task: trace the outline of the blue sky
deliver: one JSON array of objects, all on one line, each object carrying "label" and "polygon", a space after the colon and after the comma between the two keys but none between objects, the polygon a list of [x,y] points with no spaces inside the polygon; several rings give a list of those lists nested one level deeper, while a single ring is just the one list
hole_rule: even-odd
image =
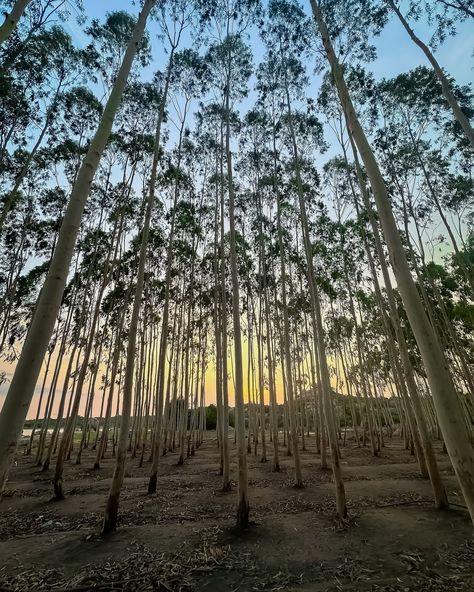
[{"label": "blue sky", "polygon": [[[390,77],[427,62],[420,49],[411,42],[401,24],[393,17],[376,43],[379,58],[370,66],[377,77]],[[459,83],[464,84],[474,82],[474,63],[472,57],[474,46],[474,21],[461,23],[458,27],[458,36],[449,38],[439,49],[436,55],[441,64]],[[116,10],[125,10],[133,14],[137,14],[138,8],[132,0],[83,0],[86,14],[89,19],[96,18],[101,19],[108,12]],[[430,28],[425,22],[416,23],[415,29],[418,35],[424,40],[428,40],[431,35]],[[87,39],[80,27],[72,25],[70,31],[77,43],[82,45]],[[159,45],[154,39],[154,70],[163,66],[163,54],[159,50]],[[259,48],[255,46],[255,53],[260,55]]]},{"label": "blue sky", "polygon": [[[421,50],[410,40],[397,17],[392,17],[380,36],[374,42],[377,48],[377,59],[366,67],[374,73],[376,79],[392,77],[421,65],[429,65]],[[470,21],[458,24],[458,34],[454,37],[449,37],[436,53],[437,60],[460,85],[474,82],[474,62],[473,58],[474,40],[474,19]],[[139,8],[135,0],[83,0],[85,10],[88,20],[95,18],[102,20],[107,12],[118,10],[125,10],[136,15]],[[165,69],[167,57],[162,48],[162,43],[156,38],[157,24],[152,21],[148,23],[153,52],[153,62],[142,74],[145,79],[150,79],[153,72]],[[88,42],[88,38],[83,31],[84,27],[78,25],[71,20],[66,26],[77,45],[82,46]],[[256,31],[251,32],[250,40],[253,50],[255,64],[263,58],[264,49]],[[423,40],[428,41],[433,32],[426,22],[419,21],[414,25],[415,31]],[[249,97],[240,104],[238,108],[242,113],[251,108],[254,98],[252,90]],[[317,93],[318,83],[317,79],[313,79],[307,94]],[[326,140],[336,149],[331,132],[326,128]],[[331,156],[332,150],[322,158],[324,162]],[[307,4],[309,10],[309,1],[304,0],[303,4]],[[250,88],[254,85],[251,79]],[[173,132],[171,132],[171,140],[173,140]],[[312,69],[310,64],[308,70]]]}]

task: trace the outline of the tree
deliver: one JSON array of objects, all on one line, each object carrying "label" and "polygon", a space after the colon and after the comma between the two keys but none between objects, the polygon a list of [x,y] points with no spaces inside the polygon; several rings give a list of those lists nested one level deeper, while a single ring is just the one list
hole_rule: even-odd
[{"label": "tree", "polygon": [[[115,530],[117,521],[119,498],[124,476],[126,452],[129,433],[136,351],[136,344],[140,312],[141,308],[145,277],[145,268],[153,209],[155,202],[155,195],[158,166],[162,151],[161,144],[161,135],[171,77],[174,65],[174,54],[179,44],[183,31],[189,23],[190,13],[181,5],[172,9],[173,25],[173,35],[168,37],[171,45],[169,59],[162,94],[162,98],[158,116],[154,141],[153,160],[145,205],[145,211],[140,246],[137,276],[128,338],[122,410],[122,419],[117,450],[117,458],[104,517],[103,532],[106,533]],[[157,404],[157,413],[161,412],[160,404]],[[160,438],[159,431],[155,437]]]},{"label": "tree", "polygon": [[[239,1],[234,2],[211,2],[210,10],[213,17],[220,22],[223,33],[220,43],[211,46],[209,52],[214,78],[213,82],[220,95],[223,115],[222,126],[222,134],[225,139],[225,152],[227,180],[227,188],[229,200],[229,215],[230,259],[232,290],[232,311],[234,338],[234,366],[238,460],[238,494],[237,525],[241,528],[247,528],[249,521],[248,482],[245,439],[244,389],[243,380],[242,343],[240,317],[240,297],[236,245],[235,206],[235,193],[231,146],[231,102],[246,95],[244,84],[250,74],[251,55],[248,49],[242,41],[241,36],[251,21],[258,13],[259,3],[253,0]],[[227,380],[224,374],[223,381]],[[225,349],[222,356],[226,355]]]},{"label": "tree", "polygon": [[386,0],[387,3],[399,19],[401,23],[412,40],[424,53],[434,70],[441,84],[443,93],[447,101],[453,112],[455,118],[462,128],[471,145],[474,150],[474,130],[471,125],[468,118],[462,110],[453,92],[448,79],[435,57],[428,47],[415,33],[401,12],[394,0]]},{"label": "tree", "polygon": [[393,214],[387,189],[376,159],[356,114],[344,76],[342,67],[335,53],[323,15],[320,4],[314,0],[310,0],[316,23],[332,73],[334,83],[337,89],[349,129],[365,166],[371,185],[381,223],[389,250],[390,258],[400,293],[424,363],[447,448],[472,518],[474,518],[474,451],[446,360],[423,306],[410,270],[399,232]]},{"label": "tree", "polygon": [[5,42],[12,33],[28,5],[33,1],[31,0],[16,0],[13,5],[11,11],[5,15],[4,23],[0,27],[0,45]]},{"label": "tree", "polygon": [[111,93],[105,108],[98,128],[80,168],[62,223],[58,239],[49,270],[35,308],[33,316],[0,417],[0,484],[3,489],[22,429],[44,356],[53,331],[69,269],[75,243],[90,187],[111,131],[114,118],[120,103],[134,59],[145,30],[146,20],[156,1],[147,0],[139,16]]}]

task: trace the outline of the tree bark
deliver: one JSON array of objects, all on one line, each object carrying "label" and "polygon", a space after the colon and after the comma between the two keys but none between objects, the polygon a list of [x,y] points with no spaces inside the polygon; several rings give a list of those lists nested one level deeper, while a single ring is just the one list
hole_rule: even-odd
[{"label": "tree bark", "polygon": [[463,112],[456,98],[453,93],[449,82],[440,65],[429,48],[415,33],[393,0],[385,0],[386,2],[397,16],[408,34],[414,43],[421,49],[432,66],[441,84],[443,93],[453,113],[455,118],[462,128],[472,147],[474,148],[474,130],[471,125],[469,120]]},{"label": "tree bark", "polygon": [[4,43],[12,33],[16,27],[19,20],[23,14],[23,13],[32,0],[17,0],[8,14],[6,14],[4,23],[0,27],[0,45]]},{"label": "tree bark", "polygon": [[462,489],[471,517],[474,523],[474,448],[464,420],[463,414],[444,354],[439,345],[422,303],[415,283],[413,279],[392,209],[387,189],[376,159],[357,116],[343,75],[343,71],[334,51],[328,32],[319,7],[315,0],[310,0],[314,15],[344,112],[347,118],[349,129],[364,163],[372,189],[394,272],[402,300],[425,366],[440,425],[452,463]]},{"label": "tree bark", "polygon": [[98,165],[110,135],[115,115],[119,107],[132,65],[143,36],[148,15],[155,4],[156,0],[147,0],[141,12],[126,51],[124,58],[105,108],[98,128],[80,168],[63,220],[55,250],[45,282],[38,298],[32,320],[8,392],[0,417],[0,491],[3,490],[22,430],[47,347],[52,334],[60,306],[84,209]]}]

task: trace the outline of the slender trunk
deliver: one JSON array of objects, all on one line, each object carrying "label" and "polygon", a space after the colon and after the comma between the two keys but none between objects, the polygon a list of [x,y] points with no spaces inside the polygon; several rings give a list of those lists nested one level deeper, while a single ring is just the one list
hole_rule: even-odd
[{"label": "slender trunk", "polygon": [[332,46],[326,26],[316,0],[311,0],[311,5],[331,68],[334,82],[337,88],[342,106],[348,121],[349,128],[364,163],[372,189],[381,223],[389,250],[390,258],[402,300],[425,366],[439,421],[450,457],[466,501],[471,517],[474,523],[474,448],[464,420],[463,412],[451,377],[446,359],[427,316],[412,276],[392,209],[387,189],[377,162],[357,116],[343,75],[343,71]]},{"label": "slender trunk", "polygon": [[0,27],[0,45],[6,41],[16,27],[18,22],[23,14],[23,13],[32,0],[16,0],[10,12],[6,14],[4,23]]},{"label": "slender trunk", "polygon": [[[223,449],[223,461],[222,490],[225,492],[231,490],[230,473],[229,444],[228,432],[229,422],[228,381],[228,362],[227,299],[225,264],[226,260],[225,239],[225,214],[224,189],[223,153],[220,156],[220,252],[221,256],[220,267],[220,275],[221,287],[220,294],[221,316],[220,320],[221,336],[221,350],[222,396],[222,428],[221,441]],[[223,130],[221,130],[221,149],[224,150],[223,143]]]},{"label": "slender trunk", "polygon": [[472,147],[474,148],[474,130],[471,125],[469,120],[462,110],[452,90],[448,79],[440,65],[429,48],[415,33],[393,0],[385,0],[386,2],[397,16],[408,34],[412,40],[423,52],[433,68],[441,84],[443,94],[452,111],[455,118],[462,128]]},{"label": "slender trunk", "polygon": [[[284,382],[284,390],[288,405],[289,427],[291,435],[291,442],[294,459],[295,471],[294,481],[295,487],[303,487],[303,481],[299,451],[298,446],[298,440],[295,422],[294,397],[291,363],[290,340],[290,329],[288,315],[285,256],[284,255],[283,234],[281,214],[281,200],[277,177],[277,168],[276,131],[273,127],[273,188],[275,193],[277,205],[277,238],[279,246],[280,272],[281,288],[282,292],[283,330],[281,360]],[[290,452],[290,442],[288,442],[288,449]]]},{"label": "slender trunk", "polygon": [[37,301],[26,339],[11,382],[0,417],[0,491],[3,490],[22,430],[47,347],[51,337],[59,310],[83,213],[93,180],[111,131],[115,115],[119,107],[133,62],[144,33],[147,17],[157,0],[147,0],[141,12],[129,43],[121,66],[103,113],[100,124],[83,161],[63,219],[52,261],[44,284]]},{"label": "slender trunk", "polygon": [[309,231],[309,227],[304,194],[300,170],[300,158],[296,140],[296,136],[292,120],[292,112],[285,67],[285,78],[286,106],[289,117],[289,126],[291,137],[298,193],[299,212],[305,253],[307,265],[307,272],[311,303],[311,309],[313,325],[313,333],[315,354],[319,362],[321,378],[321,389],[328,436],[331,452],[331,461],[335,487],[336,509],[338,516],[342,519],[346,518],[347,512],[344,483],[342,477],[338,444],[333,411],[329,372],[327,362],[323,323],[320,297],[315,275],[313,259],[313,251]]},{"label": "slender trunk", "polygon": [[[228,82],[226,89],[225,111],[226,115],[226,154],[228,185],[229,203],[230,258],[232,291],[232,312],[234,336],[234,354],[235,366],[234,370],[235,384],[235,423],[237,446],[238,468],[238,497],[237,524],[239,528],[246,528],[249,523],[248,477],[245,438],[245,421],[243,371],[241,326],[240,315],[240,292],[238,272],[235,219],[234,211],[235,203],[232,157],[230,146],[230,88]],[[228,63],[229,73],[231,66],[231,55],[229,51]],[[228,351],[223,351],[225,357]]]}]

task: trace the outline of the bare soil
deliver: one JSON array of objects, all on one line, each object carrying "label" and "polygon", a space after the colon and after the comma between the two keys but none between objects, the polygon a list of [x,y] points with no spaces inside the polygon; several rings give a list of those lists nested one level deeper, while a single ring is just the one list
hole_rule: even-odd
[{"label": "bare soil", "polygon": [[[85,450],[82,465],[68,464],[65,474],[66,500],[52,501],[51,474],[35,466],[33,458],[19,455],[0,507],[0,591],[30,592],[46,590],[78,592],[90,590],[236,592],[256,591],[333,592],[472,592],[474,588],[474,542],[472,526],[447,456],[438,451],[438,458],[452,504],[451,510],[438,511],[433,508],[429,481],[420,478],[417,463],[398,438],[388,439],[379,458],[373,458],[368,448],[360,448],[351,440],[341,452],[350,519],[343,525],[335,518],[332,473],[320,469],[313,438],[307,439],[307,450],[301,453],[306,487],[296,490],[292,485],[292,459],[281,446],[281,473],[272,472],[271,462],[263,463],[252,454],[248,454],[252,526],[246,532],[235,531],[236,484],[230,493],[221,493],[215,433],[208,433],[206,441],[181,467],[177,465],[178,454],[170,453],[161,459],[158,494],[146,495],[149,465],[138,468],[138,458],[129,460],[120,506],[119,530],[109,537],[100,537],[100,528],[114,462],[109,453],[100,470],[92,470],[94,452]],[[236,464],[232,460],[232,475],[236,476]]]}]

